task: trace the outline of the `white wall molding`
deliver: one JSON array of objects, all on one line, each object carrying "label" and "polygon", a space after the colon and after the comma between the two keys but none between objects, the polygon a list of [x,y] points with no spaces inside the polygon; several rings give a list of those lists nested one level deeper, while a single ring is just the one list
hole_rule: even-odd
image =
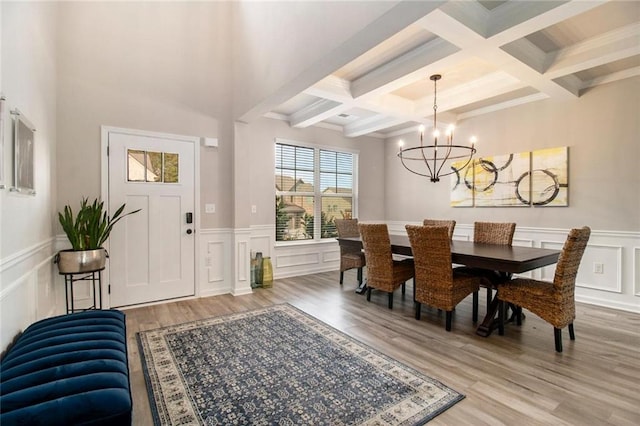
[{"label": "white wall molding", "polygon": [[[201,230],[200,297],[224,294],[246,294],[250,292],[250,253],[262,252],[263,256],[272,258],[275,279],[292,277],[339,270],[339,247],[336,241],[330,240],[319,242],[301,242],[275,245],[275,227],[271,225],[256,225],[249,228],[236,229],[226,228]],[[576,282],[576,301],[640,313],[640,233],[636,232],[593,230]],[[561,249],[570,229],[518,227],[514,237],[514,245]],[[552,281],[556,270],[553,264],[521,275],[526,277]],[[471,241],[473,237],[473,224],[457,224],[453,239]],[[404,234],[406,222],[390,221],[386,223],[392,234]],[[593,263],[603,263],[603,274],[597,274],[593,272]]]},{"label": "white wall molding", "polygon": [[252,293],[250,282],[250,245],[251,229],[245,228],[238,228],[233,231],[232,237],[233,241],[232,246],[234,251],[232,256],[233,262],[233,274],[231,294],[235,296]]},{"label": "white wall molding", "polygon": [[54,241],[54,237],[48,239],[41,242],[35,244],[9,256],[5,258],[0,259],[0,274],[7,270],[27,260],[35,254],[42,250],[45,250],[52,247]]},{"label": "white wall molding", "polygon": [[254,253],[260,251],[263,255],[271,257],[274,270],[274,279],[298,276],[331,271],[337,271],[339,267],[339,247],[337,241],[333,239],[329,239],[321,241],[300,241],[275,244],[275,225],[259,225],[251,227],[251,249]]},{"label": "white wall molding", "polygon": [[54,240],[53,237],[33,245],[10,256],[0,261],[0,281],[1,285],[0,290],[0,344],[2,348],[6,347],[18,331],[22,330],[35,321],[64,312],[64,285],[57,273],[57,268],[53,262],[55,252],[53,248]]},{"label": "white wall molding", "polygon": [[[576,281],[576,301],[640,313],[640,232],[622,231],[592,230],[589,242],[584,254]],[[570,229],[525,227],[517,226],[514,238],[514,245],[520,245],[561,250]],[[551,265],[521,275],[531,278],[552,281],[555,273],[555,266]],[[473,224],[455,224],[454,240],[473,240]],[[393,234],[406,234],[405,227],[406,222],[388,221],[389,232]],[[594,272],[595,264],[602,264],[602,273]],[[418,221],[410,224],[420,224]]]},{"label": "white wall molding", "polygon": [[200,245],[200,254],[198,276],[199,281],[198,290],[199,288],[198,297],[204,297],[232,293],[232,240],[233,230],[229,228],[221,228],[219,229],[201,229],[199,241]]}]

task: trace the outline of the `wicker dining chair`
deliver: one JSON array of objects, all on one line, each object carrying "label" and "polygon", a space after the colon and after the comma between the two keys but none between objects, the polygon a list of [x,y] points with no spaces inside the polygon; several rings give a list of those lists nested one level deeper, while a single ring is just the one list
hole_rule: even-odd
[{"label": "wicker dining chair", "polygon": [[521,311],[523,307],[527,309],[554,326],[555,350],[562,353],[562,328],[568,326],[571,341],[576,339],[573,324],[575,317],[575,301],[574,296],[575,282],[581,260],[590,236],[591,229],[587,226],[571,230],[565,242],[557,263],[553,282],[549,282],[525,278],[517,278],[498,286],[497,296],[500,301],[499,314],[499,333],[504,335],[504,302],[511,303],[518,306],[516,314],[518,324],[521,324]]},{"label": "wicker dining chair", "polygon": [[455,220],[444,220],[428,219],[424,219],[423,221],[423,225],[426,226],[446,226],[448,229],[449,234],[449,238],[452,239],[456,222]]},{"label": "wicker dining chair", "polygon": [[[351,269],[357,268],[357,278],[360,285],[362,285],[363,277],[363,268],[366,264],[364,253],[359,249],[355,249],[348,247],[340,246],[340,283],[342,286],[343,282],[344,272]],[[360,236],[358,228],[358,219],[335,219],[335,223],[339,237],[358,237]]]},{"label": "wicker dining chair", "polygon": [[402,286],[402,292],[405,293],[405,285],[406,281],[414,277],[413,259],[397,260],[393,259],[390,240],[386,224],[359,224],[359,228],[365,255],[367,267],[367,301],[370,301],[372,289],[380,290],[388,293],[388,306],[391,310],[393,306],[393,293],[398,287]]},{"label": "wicker dining chair", "polygon": [[[474,243],[479,243],[511,246],[516,227],[516,223],[502,222],[474,222],[474,235],[473,239]],[[480,285],[486,288],[486,296],[487,294],[486,307],[488,313],[490,306],[493,295],[492,290],[505,278],[494,271],[486,270],[478,268],[461,267],[456,269],[464,273],[477,275],[483,278]]]},{"label": "wicker dining chair", "polygon": [[452,312],[456,305],[473,292],[473,321],[477,323],[478,311],[478,292],[481,278],[477,276],[464,274],[454,270],[452,264],[450,241],[450,232],[448,226],[420,226],[406,225],[414,259],[415,271],[415,316],[418,321],[421,315],[421,303],[446,311],[446,330],[451,331]]}]

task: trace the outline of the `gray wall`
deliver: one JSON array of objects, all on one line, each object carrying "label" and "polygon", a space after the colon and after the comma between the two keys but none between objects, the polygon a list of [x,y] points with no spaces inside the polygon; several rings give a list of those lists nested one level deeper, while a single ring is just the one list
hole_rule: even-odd
[{"label": "gray wall", "polygon": [[640,76],[590,89],[579,98],[567,102],[540,101],[480,116],[458,123],[456,142],[463,143],[471,133],[479,137],[478,156],[487,156],[569,145],[569,207],[450,208],[450,188],[449,177],[436,185],[405,170],[396,155],[399,139],[403,138],[408,145],[415,145],[417,135],[407,135],[387,140],[385,150],[386,179],[385,218],[392,221],[418,221],[425,217],[452,218],[461,223],[472,223],[477,220],[514,221],[520,226],[551,228],[568,228],[585,225],[602,230],[640,231],[640,176],[638,169],[640,162]]},{"label": "gray wall", "polygon": [[253,225],[275,224],[274,190],[275,180],[274,158],[275,154],[274,142],[276,137],[297,141],[332,147],[352,149],[359,151],[359,178],[358,182],[359,200],[358,217],[363,220],[384,220],[384,172],[383,165],[384,145],[383,140],[369,137],[345,138],[338,132],[317,127],[302,129],[291,128],[286,122],[269,119],[260,119],[245,127],[236,142],[250,146],[246,161],[238,162],[250,176],[247,191],[249,195],[247,212],[252,204],[257,206],[256,213],[251,215],[250,222]]},{"label": "gray wall", "polygon": [[[325,76],[324,72],[332,72],[326,68],[323,59],[390,9],[397,5],[398,0],[388,1],[374,1],[325,2],[309,1],[237,2],[233,10],[233,45],[232,54],[235,80],[233,98],[234,119],[238,119],[285,86],[298,89],[292,96]],[[309,75],[315,75],[316,80],[308,81]],[[363,40],[361,44],[364,48],[370,40]]]},{"label": "gray wall", "polygon": [[[155,2],[59,3],[58,102],[58,141],[57,160],[60,189],[57,201],[58,210],[68,203],[77,204],[82,196],[100,197],[100,126],[104,125],[191,136],[219,137],[219,149],[201,149],[201,203],[214,202],[221,206],[229,206],[232,200],[231,181],[232,159],[231,141],[233,136],[229,110],[231,93],[228,82],[230,77],[228,36],[231,4],[226,2],[159,3]],[[231,226],[232,210],[220,207],[215,215],[203,216],[202,227],[216,227]]]},{"label": "gray wall", "polygon": [[7,97],[5,114],[4,143],[4,182],[8,189],[13,183],[12,121],[9,109],[19,109],[36,129],[34,144],[35,164],[35,182],[36,196],[28,196],[10,192],[6,189],[0,191],[0,260],[42,242],[52,237],[52,224],[58,219],[54,217],[56,190],[55,170],[56,132],[56,59],[57,46],[55,5],[47,3],[31,3],[3,2],[0,6],[2,13],[1,21],[2,59],[0,90]]}]

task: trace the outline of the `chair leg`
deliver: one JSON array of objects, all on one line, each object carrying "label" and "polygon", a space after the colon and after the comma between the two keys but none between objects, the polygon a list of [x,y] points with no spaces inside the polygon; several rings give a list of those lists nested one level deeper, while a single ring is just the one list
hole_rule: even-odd
[{"label": "chair leg", "polygon": [[492,299],[492,289],[489,287],[487,287],[487,292],[486,306],[487,312],[489,312]]},{"label": "chair leg", "polygon": [[521,306],[517,306],[516,309],[516,324],[519,326],[523,325],[522,324],[522,308]]},{"label": "chair leg", "polygon": [[451,331],[452,325],[452,311],[446,311],[446,327],[445,325],[446,331]]},{"label": "chair leg", "polygon": [[363,268],[361,267],[357,269],[357,276],[358,282],[360,286],[362,285],[363,277]]},{"label": "chair leg", "polygon": [[388,295],[388,308],[391,309],[392,309],[393,305],[393,292],[389,292]]},{"label": "chair leg", "polygon": [[371,297],[372,287],[368,287],[367,290],[367,301],[370,302]]},{"label": "chair leg", "polygon": [[416,320],[420,320],[421,314],[421,303],[419,302],[415,302],[415,316]]},{"label": "chair leg", "polygon": [[476,292],[473,292],[473,312],[472,317],[473,323],[476,323],[478,319],[478,308],[479,296],[478,291],[474,291]]},{"label": "chair leg", "polygon": [[406,283],[405,281],[402,285],[402,295],[404,296],[406,292]]},{"label": "chair leg", "polygon": [[556,352],[560,353],[563,351],[562,344],[562,330],[554,327],[555,346]]},{"label": "chair leg", "polygon": [[344,272],[342,271],[340,271],[340,285],[344,284],[343,283]]},{"label": "chair leg", "polygon": [[499,302],[498,309],[498,325],[499,335],[504,335],[504,324],[505,308],[504,303],[501,299]]},{"label": "chair leg", "polygon": [[568,326],[570,338],[570,340],[575,340],[575,334],[574,330],[573,323],[570,323]]}]

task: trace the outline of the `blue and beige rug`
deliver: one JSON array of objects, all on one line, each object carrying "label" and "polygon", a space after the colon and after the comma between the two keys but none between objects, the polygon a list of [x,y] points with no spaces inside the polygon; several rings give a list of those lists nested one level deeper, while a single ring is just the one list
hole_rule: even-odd
[{"label": "blue and beige rug", "polygon": [[465,397],[442,384],[352,338],[288,304],[137,333],[138,341],[155,425],[226,425],[422,425]]}]

